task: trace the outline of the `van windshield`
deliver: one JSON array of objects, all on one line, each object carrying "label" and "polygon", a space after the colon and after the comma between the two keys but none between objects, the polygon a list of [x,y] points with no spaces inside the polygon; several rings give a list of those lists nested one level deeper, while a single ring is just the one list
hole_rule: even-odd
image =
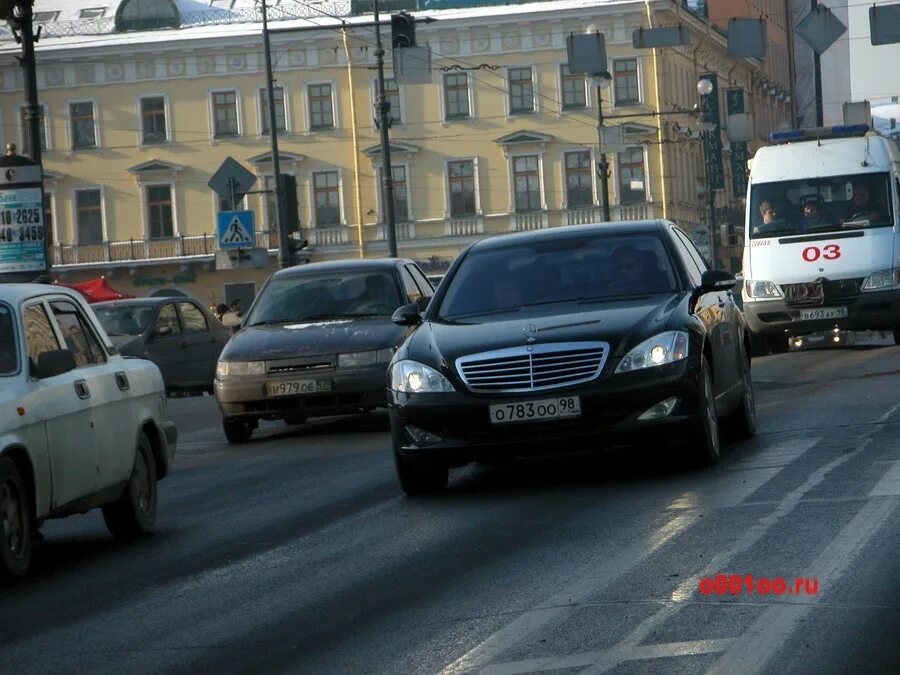
[{"label": "van windshield", "polygon": [[810,178],[798,180],[757,184],[751,190],[750,239],[799,234],[826,233],[850,229],[893,226],[893,214],[889,174],[879,173]]}]

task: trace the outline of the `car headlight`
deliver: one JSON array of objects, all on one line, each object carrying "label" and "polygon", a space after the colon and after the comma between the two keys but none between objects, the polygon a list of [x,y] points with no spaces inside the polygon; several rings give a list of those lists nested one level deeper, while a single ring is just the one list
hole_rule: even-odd
[{"label": "car headlight", "polygon": [[409,393],[450,393],[455,391],[454,387],[441,373],[430,367],[411,360],[405,360],[395,363],[391,369],[391,390]]},{"label": "car headlight", "polygon": [[230,377],[241,376],[264,375],[266,371],[265,362],[261,361],[253,361],[249,362],[239,361],[219,361],[216,370],[216,378],[220,380]]},{"label": "car headlight", "polygon": [[624,373],[663,365],[685,359],[688,355],[689,335],[684,331],[668,331],[655,336],[641,343],[630,351],[622,360],[616,369],[615,373]]},{"label": "car headlight", "polygon": [[389,363],[392,357],[392,350],[388,349],[381,350],[338,354],[337,364],[339,368],[354,368]]},{"label": "car headlight", "polygon": [[747,298],[756,299],[773,299],[782,298],[783,294],[778,286],[772,282],[768,281],[748,279],[744,281],[744,291]]},{"label": "car headlight", "polygon": [[878,271],[868,276],[864,281],[862,285],[862,290],[878,290],[890,288],[896,285],[900,285],[900,268],[892,268]]}]

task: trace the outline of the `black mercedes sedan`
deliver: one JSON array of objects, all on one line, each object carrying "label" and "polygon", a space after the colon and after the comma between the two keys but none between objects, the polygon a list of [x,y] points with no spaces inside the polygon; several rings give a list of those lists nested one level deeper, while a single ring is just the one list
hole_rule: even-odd
[{"label": "black mercedes sedan", "polygon": [[393,357],[389,374],[389,407],[395,463],[401,487],[410,496],[438,491],[447,486],[450,467],[522,456],[598,449],[636,440],[679,439],[686,460],[708,464],[720,458],[720,430],[727,426],[737,437],[754,435],[757,423],[750,373],[749,330],[731,295],[736,280],[728,271],[710,270],[688,237],[669,221],[641,221],[567,227],[488,238],[473,244],[458,257],[424,313],[414,303],[397,309],[393,321],[415,329]]}]

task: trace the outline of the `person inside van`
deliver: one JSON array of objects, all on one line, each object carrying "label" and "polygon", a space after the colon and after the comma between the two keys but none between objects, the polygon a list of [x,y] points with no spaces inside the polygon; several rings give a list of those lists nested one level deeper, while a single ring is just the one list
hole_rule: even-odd
[{"label": "person inside van", "polygon": [[784,221],[782,211],[774,200],[764,200],[759,204],[759,209],[761,221],[753,227],[753,234],[765,234],[766,231],[777,229],[776,225],[783,226]]},{"label": "person inside van", "polygon": [[818,195],[811,195],[801,198],[800,202],[802,215],[801,230],[806,231],[817,229],[831,225],[831,221],[824,212],[822,200]]},{"label": "person inside van", "polygon": [[842,223],[848,221],[868,220],[874,222],[879,222],[884,218],[875,205],[870,185],[862,181],[856,181],[853,186],[853,197],[848,210],[846,218],[842,219]]}]

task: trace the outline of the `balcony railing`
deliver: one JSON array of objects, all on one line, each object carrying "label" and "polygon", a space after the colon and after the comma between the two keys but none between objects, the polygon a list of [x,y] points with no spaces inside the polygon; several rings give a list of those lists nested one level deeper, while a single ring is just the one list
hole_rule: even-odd
[{"label": "balcony railing", "polygon": [[602,212],[600,208],[595,206],[588,206],[584,207],[576,207],[570,208],[565,211],[565,221],[567,225],[582,225],[596,223],[602,221]]},{"label": "balcony railing", "polygon": [[530,231],[548,228],[548,214],[544,211],[536,211],[534,212],[525,212],[512,214],[510,229],[517,232]]},{"label": "balcony railing", "polygon": [[451,217],[445,221],[445,234],[448,236],[474,236],[484,233],[484,218],[479,215]]},{"label": "balcony railing", "polygon": [[[406,239],[415,239],[415,222],[407,221],[395,223],[395,232],[397,240]],[[385,226],[382,224],[378,224],[378,239],[383,241],[387,239]]]},{"label": "balcony railing", "polygon": [[[147,239],[131,239],[123,241],[109,241],[87,244],[64,244],[54,246],[52,250],[53,265],[64,265],[114,262],[125,262],[212,255],[219,249],[217,235],[205,233],[200,235]],[[255,244],[256,248],[278,249],[278,237],[276,232],[262,231],[255,233]]]},{"label": "balcony railing", "polygon": [[612,206],[611,211],[611,219],[615,221],[620,220],[645,220],[654,218],[654,209],[652,204],[646,203],[639,203],[635,204],[620,204]]},{"label": "balcony railing", "polygon": [[313,245],[321,246],[336,245],[340,245],[349,243],[349,227],[345,225],[337,226],[317,226],[309,229],[310,235],[309,241]]}]

